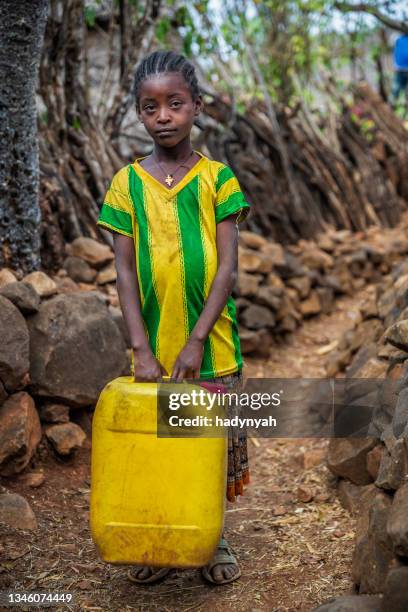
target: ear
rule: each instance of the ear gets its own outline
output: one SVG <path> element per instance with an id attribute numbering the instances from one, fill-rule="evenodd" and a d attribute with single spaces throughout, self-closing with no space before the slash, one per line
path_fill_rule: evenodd
<path id="1" fill-rule="evenodd" d="M 204 105 L 203 99 L 201 94 L 199 94 L 196 99 L 194 103 L 194 112 L 195 116 L 197 116 L 203 111 Z"/>

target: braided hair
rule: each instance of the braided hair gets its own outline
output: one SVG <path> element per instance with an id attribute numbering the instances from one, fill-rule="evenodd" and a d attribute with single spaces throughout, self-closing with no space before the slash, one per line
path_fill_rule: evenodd
<path id="1" fill-rule="evenodd" d="M 190 90 L 194 102 L 201 93 L 194 67 L 183 55 L 170 51 L 166 51 L 162 50 L 153 52 L 142 60 L 137 67 L 135 72 L 132 90 L 135 99 L 137 111 L 141 110 L 139 104 L 141 83 L 150 76 L 162 73 L 180 73 L 183 77 Z"/>

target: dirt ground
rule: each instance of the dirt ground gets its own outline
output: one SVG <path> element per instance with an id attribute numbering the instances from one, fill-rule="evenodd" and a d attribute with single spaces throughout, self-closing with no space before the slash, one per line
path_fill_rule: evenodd
<path id="1" fill-rule="evenodd" d="M 197 570 L 174 570 L 161 584 L 140 586 L 127 581 L 125 567 L 109 565 L 99 559 L 91 539 L 89 527 L 90 443 L 68 462 L 47 455 L 37 467 L 44 470 L 45 482 L 39 489 L 30 489 L 18 480 L 2 480 L 1 484 L 9 491 L 20 493 L 28 500 L 38 519 L 39 529 L 34 532 L 14 530 L 0 524 L 0 590 L 20 590 L 74 593 L 74 603 L 68 607 L 60 606 L 51 609 L 70 610 L 203 611 L 283 612 L 296 611 L 307 612 L 330 597 L 353 593 L 350 573 L 355 523 L 335 498 L 334 479 L 326 468 L 324 459 L 327 439 L 261 439 L 249 440 L 251 483 L 237 503 L 227 505 L 226 536 L 239 560 L 242 571 L 241 579 L 227 586 L 207 585 Z M 353 325 L 356 307 L 366 294 L 364 290 L 355 296 L 339 299 L 335 312 L 308 320 L 286 343 L 275 346 L 268 361 L 245 359 L 246 377 L 325 377 L 323 365 L 329 345 Z M 304 461 L 318 464 L 306 469 Z"/>

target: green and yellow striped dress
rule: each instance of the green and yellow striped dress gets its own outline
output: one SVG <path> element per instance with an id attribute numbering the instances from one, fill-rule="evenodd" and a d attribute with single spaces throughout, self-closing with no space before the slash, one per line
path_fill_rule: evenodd
<path id="1" fill-rule="evenodd" d="M 170 375 L 176 359 L 187 340 L 203 309 L 217 270 L 216 225 L 231 214 L 240 213 L 236 222 L 241 222 L 248 214 L 249 206 L 231 169 L 224 164 L 210 159 L 197 151 L 201 158 L 173 188 L 167 188 L 144 170 L 137 159 L 116 173 L 107 192 L 97 223 L 104 228 L 129 236 L 134 241 L 138 282 L 141 296 L 142 314 L 150 348 Z M 231 295 L 205 343 L 200 378 L 204 379 L 227 375 L 242 369 L 242 360 L 234 300 Z"/>

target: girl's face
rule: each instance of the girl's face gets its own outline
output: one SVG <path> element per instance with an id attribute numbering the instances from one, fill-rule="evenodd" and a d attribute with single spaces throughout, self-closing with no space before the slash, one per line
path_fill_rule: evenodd
<path id="1" fill-rule="evenodd" d="M 144 124 L 148 133 L 158 145 L 168 148 L 173 147 L 189 135 L 195 118 L 201 112 L 203 105 L 201 95 L 197 100 L 193 101 L 191 92 L 181 73 L 161 73 L 145 79 L 141 84 L 139 95 L 139 104 L 138 117 Z"/>

